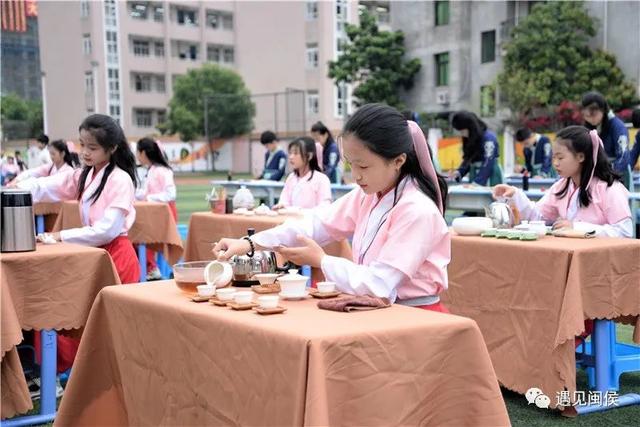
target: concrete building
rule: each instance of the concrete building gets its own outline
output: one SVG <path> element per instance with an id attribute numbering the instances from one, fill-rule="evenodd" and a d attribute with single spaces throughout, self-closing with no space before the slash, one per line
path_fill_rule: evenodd
<path id="1" fill-rule="evenodd" d="M 466 109 L 476 112 L 494 126 L 501 123 L 499 95 L 492 85 L 503 66 L 503 50 L 501 46 L 508 40 L 510 31 L 517 22 L 528 14 L 535 1 L 405 1 L 391 3 L 391 28 L 405 31 L 405 44 L 408 56 L 421 58 L 422 66 L 413 89 L 404 96 L 409 107 L 417 111 L 446 114 L 451 111 Z M 615 54 L 622 69 L 627 77 L 636 82 L 640 93 L 640 38 L 640 2 L 630 1 L 611 2 L 603 1 L 585 2 L 590 15 L 600 20 L 599 34 L 592 40 L 593 47 L 602 48 Z"/>
<path id="2" fill-rule="evenodd" d="M 155 126 L 166 119 L 175 78 L 210 61 L 234 69 L 241 75 L 252 94 L 257 107 L 256 132 L 268 128 L 287 133 L 308 130 L 314 121 L 321 120 L 334 129 L 340 128 L 344 117 L 349 111 L 349 88 L 336 86 L 327 76 L 328 62 L 336 58 L 346 37 L 344 30 L 345 22 L 357 22 L 358 3 L 344 0 L 280 2 L 242 1 L 124 1 L 106 0 L 97 2 L 84 0 L 76 2 L 54 1 L 40 3 L 40 44 L 42 68 L 46 75 L 46 113 L 51 134 L 57 137 L 75 138 L 78 124 L 87 115 L 94 112 L 107 113 L 119 120 L 131 140 L 155 132 Z"/>

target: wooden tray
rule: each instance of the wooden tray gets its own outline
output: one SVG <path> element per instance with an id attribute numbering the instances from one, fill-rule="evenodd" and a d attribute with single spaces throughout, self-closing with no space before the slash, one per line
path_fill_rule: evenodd
<path id="1" fill-rule="evenodd" d="M 313 298 L 324 299 L 333 298 L 338 296 L 341 295 L 341 292 L 336 290 L 337 291 L 329 292 L 320 292 L 316 289 L 312 288 L 313 289 L 309 289 L 309 292 Z"/>
<path id="2" fill-rule="evenodd" d="M 227 301 L 222 301 L 216 298 L 217 297 L 213 297 L 209 300 L 211 304 L 221 307 L 226 307 L 227 305 Z M 232 300 L 231 302 L 233 302 Z"/>
<path id="3" fill-rule="evenodd" d="M 287 310 L 287 308 L 280 306 L 273 308 L 266 309 L 264 308 L 260 308 L 259 306 L 254 308 L 255 312 L 262 315 L 278 314 L 283 313 Z"/>
<path id="4" fill-rule="evenodd" d="M 256 285 L 252 286 L 252 289 L 255 293 L 260 294 L 270 294 L 282 292 L 279 284 L 274 284 L 272 285 Z"/>
<path id="5" fill-rule="evenodd" d="M 242 311 L 243 310 L 248 310 L 258 306 L 258 304 L 254 302 L 247 304 L 243 304 L 241 305 L 234 302 L 231 302 L 227 303 L 227 306 L 234 310 Z"/>

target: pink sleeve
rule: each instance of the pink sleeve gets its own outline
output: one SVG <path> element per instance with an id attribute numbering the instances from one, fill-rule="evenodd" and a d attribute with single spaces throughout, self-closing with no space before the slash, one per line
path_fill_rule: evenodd
<path id="1" fill-rule="evenodd" d="M 108 208 L 118 208 L 123 210 L 128 214 L 133 210 L 134 192 L 134 188 L 133 183 L 128 175 L 124 172 L 122 173 L 112 173 L 108 181 L 108 185 L 105 185 L 103 192 L 105 193 L 106 200 L 110 200 Z"/>
<path id="2" fill-rule="evenodd" d="M 605 214 L 607 224 L 615 224 L 628 218 L 632 218 L 629 203 L 629 192 L 621 183 L 615 182 L 612 186 L 607 188 L 604 199 L 607 205 L 603 207 Z"/>
<path id="3" fill-rule="evenodd" d="M 285 183 L 280 196 L 279 203 L 280 204 L 287 207 L 291 206 L 292 203 L 291 198 L 293 182 L 294 173 L 292 172 L 285 181 Z"/>
<path id="4" fill-rule="evenodd" d="M 332 198 L 331 185 L 329 180 L 326 175 L 319 173 L 316 191 L 316 197 L 315 206 L 331 203 Z"/>
<path id="5" fill-rule="evenodd" d="M 50 171 L 52 170 L 53 164 L 51 163 L 47 163 L 35 168 L 32 173 L 33 178 L 34 177 L 45 177 L 50 175 Z"/>
<path id="6" fill-rule="evenodd" d="M 322 226 L 333 241 L 338 241 L 352 237 L 356 226 L 358 213 L 362 208 L 365 196 L 361 189 L 357 187 L 328 206 L 321 207 L 317 208 L 318 210 L 317 218 Z"/>
<path id="7" fill-rule="evenodd" d="M 556 221 L 560 216 L 560 212 L 558 206 L 559 203 L 567 203 L 569 195 L 565 196 L 567 198 L 560 199 L 554 194 L 558 192 L 563 188 L 566 182 L 563 178 L 552 185 L 538 202 L 536 202 L 536 206 L 541 216 L 548 222 Z"/>
<path id="8" fill-rule="evenodd" d="M 73 200 L 77 198 L 78 181 L 81 173 L 81 169 L 75 170 L 72 169 L 67 171 L 46 177 L 37 178 L 33 180 L 29 180 L 18 183 L 18 188 L 30 190 L 32 194 L 34 202 L 56 202 L 68 200 Z"/>

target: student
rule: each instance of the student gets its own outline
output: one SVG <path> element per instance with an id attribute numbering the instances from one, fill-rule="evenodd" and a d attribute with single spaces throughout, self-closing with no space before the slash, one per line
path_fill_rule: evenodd
<path id="1" fill-rule="evenodd" d="M 47 147 L 50 141 L 48 136 L 42 133 L 36 140 L 36 145 L 29 149 L 28 156 L 28 160 L 29 168 L 33 168 L 41 166 L 45 164 L 51 163 L 51 159 Z"/>
<path id="2" fill-rule="evenodd" d="M 0 173 L 2 180 L 2 184 L 10 182 L 16 178 L 20 172 L 18 164 L 15 162 L 15 158 L 12 156 L 8 156 L 5 163 L 4 162 L 0 168 Z"/>
<path id="3" fill-rule="evenodd" d="M 122 129 L 115 120 L 108 116 L 100 114 L 93 114 L 85 119 L 79 127 L 79 137 L 84 167 L 51 176 L 19 182 L 17 187 L 31 190 L 35 202 L 53 202 L 78 199 L 83 227 L 64 230 L 51 234 L 58 241 L 105 248 L 112 259 L 122 284 L 139 282 L 140 269 L 135 251 L 127 235 L 135 219 L 135 210 L 133 206 L 136 182 L 135 171 L 135 160 Z M 58 372 L 62 372 L 69 368 L 73 362 L 79 341 L 68 337 L 58 336 Z"/>
<path id="4" fill-rule="evenodd" d="M 213 251 L 222 260 L 248 252 L 253 248 L 270 248 L 278 251 L 286 258 L 297 264 L 321 268 L 327 280 L 334 281 L 342 292 L 389 298 L 391 302 L 437 311 L 447 312 L 439 298 L 440 292 L 447 288 L 447 266 L 450 260 L 450 235 L 443 215 L 447 188 L 444 178 L 437 175 L 430 156 L 425 136 L 415 122 L 405 120 L 397 110 L 381 104 L 368 104 L 363 106 L 349 119 L 344 128 L 341 144 L 345 159 L 349 161 L 358 187 L 328 206 L 314 209 L 306 214 L 302 221 L 289 221 L 282 225 L 243 239 L 223 239 L 216 244 Z M 326 255 L 321 247 L 330 242 L 353 238 L 353 261 Z"/>
<path id="5" fill-rule="evenodd" d="M 634 169 L 637 163 L 640 156 L 640 108 L 638 108 L 633 110 L 632 117 L 632 124 L 634 128 L 638 129 L 635 136 L 635 142 L 631 151 L 630 156 L 631 162 L 630 160 L 630 165 L 632 170 Z"/>
<path id="6" fill-rule="evenodd" d="M 21 173 L 22 172 L 28 169 L 25 163 L 22 158 L 22 155 L 20 151 L 15 151 L 15 159 Z"/>
<path id="7" fill-rule="evenodd" d="M 322 167 L 323 173 L 327 175 L 332 184 L 339 184 L 338 167 L 340 160 L 340 154 L 338 146 L 333 138 L 331 133 L 327 127 L 321 122 L 319 121 L 311 127 L 311 133 L 314 140 L 322 146 Z"/>
<path id="8" fill-rule="evenodd" d="M 503 182 L 502 172 L 498 163 L 499 149 L 499 144 L 496 136 L 492 131 L 488 130 L 487 125 L 473 113 L 466 111 L 462 111 L 455 113 L 452 119 L 452 126 L 462 134 L 463 144 L 463 159 L 461 164 L 458 169 L 451 174 L 451 178 L 459 182 L 469 172 L 469 181 L 484 186 L 489 185 L 495 185 Z"/>
<path id="9" fill-rule="evenodd" d="M 326 204 L 330 204 L 332 199 L 331 186 L 328 177 L 321 172 L 318 163 L 318 159 L 314 140 L 308 137 L 302 137 L 296 139 L 290 143 L 288 148 L 289 154 L 289 163 L 293 171 L 287 178 L 281 194 L 279 204 L 274 207 L 274 209 L 292 206 L 307 209 Z"/>
<path id="10" fill-rule="evenodd" d="M 552 144 L 549 138 L 543 135 L 533 132 L 529 129 L 525 127 L 517 130 L 515 134 L 515 138 L 516 142 L 522 143 L 524 147 L 525 164 L 524 169 L 532 176 L 545 178 L 556 177 L 557 175 L 552 166 Z"/>
<path id="11" fill-rule="evenodd" d="M 557 133 L 557 138 L 553 145 L 553 164 L 562 179 L 552 185 L 540 201 L 532 203 L 521 190 L 507 185 L 498 185 L 493 190 L 493 196 L 513 198 L 516 208 L 520 211 L 521 219 L 536 220 L 541 219 L 554 228 L 571 228 L 581 231 L 595 231 L 596 236 L 623 237 L 632 237 L 633 229 L 628 199 L 629 193 L 619 180 L 620 176 L 613 170 L 597 131 L 580 126 L 570 126 Z"/>
<path id="12" fill-rule="evenodd" d="M 628 132 L 624 124 L 609 108 L 608 104 L 603 95 L 597 92 L 588 92 L 582 98 L 582 114 L 585 121 L 585 126 L 591 130 L 597 130 L 600 138 L 603 142 L 606 154 L 611 162 L 615 171 L 619 174 L 623 176 L 623 182 L 627 183 L 630 178 L 628 175 L 630 162 L 629 155 L 629 139 Z"/>
<path id="13" fill-rule="evenodd" d="M 284 175 L 287 162 L 287 155 L 278 145 L 278 139 L 275 133 L 271 131 L 266 131 L 261 134 L 260 140 L 261 144 L 268 150 L 265 154 L 265 165 L 263 173 L 259 178 L 262 179 L 276 181 L 280 181 Z"/>
<path id="14" fill-rule="evenodd" d="M 29 169 L 21 173 L 17 176 L 12 184 L 17 184 L 17 183 L 30 178 L 36 178 L 45 177 L 67 172 L 72 170 L 79 166 L 79 162 L 77 154 L 71 152 L 67 143 L 62 140 L 55 140 L 48 145 L 48 149 L 52 162 L 47 164 L 42 165 L 36 168 Z"/>
<path id="15" fill-rule="evenodd" d="M 164 203 L 168 204 L 173 217 L 177 221 L 176 194 L 176 189 L 173 172 L 170 166 L 167 162 L 161 149 L 156 141 L 150 138 L 142 138 L 137 143 L 137 156 L 139 161 L 148 171 L 141 187 L 136 193 L 136 198 L 140 200 Z M 155 253 L 147 248 L 147 280 L 158 280 L 162 278 L 155 259 Z"/>

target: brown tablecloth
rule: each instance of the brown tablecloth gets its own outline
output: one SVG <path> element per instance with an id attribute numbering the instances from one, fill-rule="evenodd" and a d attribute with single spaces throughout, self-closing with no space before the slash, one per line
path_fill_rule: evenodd
<path id="1" fill-rule="evenodd" d="M 286 216 L 271 217 L 265 216 L 247 216 L 231 214 L 216 214 L 208 212 L 198 212 L 191 215 L 185 253 L 185 261 L 209 260 L 213 258 L 212 249 L 212 244 L 223 238 L 239 238 L 247 235 L 247 228 L 253 228 L 258 232 L 269 229 L 281 224 L 285 221 L 296 217 Z M 351 247 L 347 241 L 330 243 L 324 249 L 329 255 L 352 259 Z M 321 271 L 314 271 L 314 279 L 322 280 Z"/>
<path id="2" fill-rule="evenodd" d="M 400 306 L 360 313 L 340 313 L 317 309 L 315 300 L 281 302 L 289 310 L 283 314 L 270 316 L 190 302 L 171 281 L 139 286 L 106 288 L 99 294 L 88 321 L 71 378 L 56 421 L 57 425 L 402 425 L 498 426 L 510 423 L 486 348 L 476 324 L 471 319 Z"/>
<path id="3" fill-rule="evenodd" d="M 63 329 L 75 329 L 84 326 L 94 299 L 102 287 L 119 283 L 118 275 L 108 253 L 103 249 L 61 243 L 54 245 L 37 245 L 36 252 L 4 253 L 0 255 L 1 271 L 0 275 L 1 293 L 2 406 L 1 418 L 9 417 L 26 411 L 32 408 L 31 401 L 15 346 L 23 340 L 22 330 Z"/>
<path id="4" fill-rule="evenodd" d="M 133 244 L 144 244 L 153 251 L 163 252 L 165 258 L 172 264 L 176 263 L 182 255 L 183 251 L 182 241 L 177 230 L 177 225 L 171 214 L 168 204 L 149 202 L 135 202 L 134 206 L 136 210 L 136 219 L 129 233 L 129 238 Z M 62 203 L 57 220 L 52 231 L 58 231 L 82 226 L 78 201 L 67 201 Z"/>
<path id="5" fill-rule="evenodd" d="M 565 388 L 573 395 L 576 385 L 574 337 L 584 331 L 584 319 L 610 319 L 625 315 L 637 316 L 640 312 L 640 241 L 631 239 L 568 239 L 549 236 L 537 241 L 525 242 L 491 238 L 452 236 L 452 261 L 449 267 L 449 289 L 441 297 L 451 312 L 474 319 L 481 329 L 500 382 L 508 388 L 523 393 L 531 387 L 538 387 L 556 403 L 555 394 Z M 640 325 L 636 325 L 635 340 L 640 341 Z"/>

